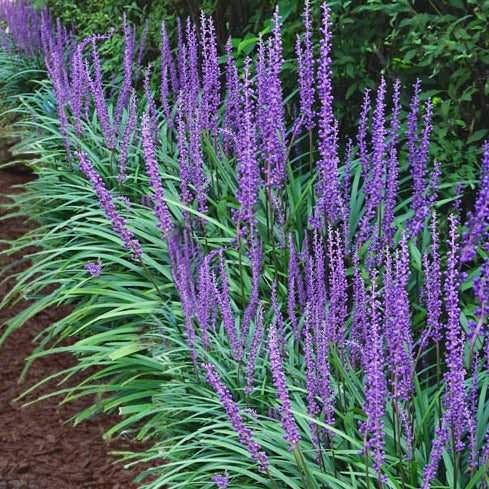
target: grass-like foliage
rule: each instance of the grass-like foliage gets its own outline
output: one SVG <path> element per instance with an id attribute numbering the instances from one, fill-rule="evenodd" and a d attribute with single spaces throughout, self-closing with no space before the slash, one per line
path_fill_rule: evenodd
<path id="1" fill-rule="evenodd" d="M 4 327 L 1 340 L 45 307 L 72 303 L 72 313 L 44 331 L 26 367 L 39 356 L 70 350 L 78 357 L 78 365 L 56 375 L 67 400 L 96 393 L 95 402 L 75 418 L 76 423 L 98 412 L 119 412 L 121 420 L 106 436 L 122 433 L 153 442 L 153 448 L 142 454 L 122 454 L 127 461 L 151 460 L 155 477 L 143 487 L 340 489 L 485 488 L 489 461 L 488 336 L 489 260 L 489 146 L 483 147 L 481 180 L 472 209 L 463 198 L 465 181 L 455 190 L 444 184 L 444 168 L 430 159 L 431 101 L 421 102 L 421 83 L 411 87 L 381 79 L 377 90 L 365 92 L 356 141 L 345 141 L 332 109 L 331 29 L 328 5 L 323 5 L 321 19 L 311 19 L 306 1 L 303 32 L 298 33 L 296 60 L 282 60 L 280 15 L 277 9 L 271 34 L 260 40 L 255 54 L 236 65 L 232 47 L 219 59 L 212 20 L 202 15 L 200 26 L 182 25 L 175 49 L 162 24 L 161 66 L 144 69 L 137 63 L 136 31 L 124 21 L 124 65 L 112 84 L 103 79 L 101 47 L 115 32 L 75 41 L 72 35 L 47 19 L 39 27 L 49 80 L 40 76 L 35 89 L 25 93 L 17 110 L 27 135 L 22 143 L 42 156 L 33 167 L 38 177 L 14 203 L 39 226 L 12 244 L 13 252 L 37 245 L 39 250 L 25 256 L 33 262 L 1 305 L 26 297 L 38 299 Z M 296 67 L 298 91 L 283 94 L 281 74 L 284 62 Z M 67 389 L 65 380 L 93 366 L 83 383 Z M 314 51 L 310 35 L 318 28 L 322 39 L 319 52 Z M 401 107 L 401 90 L 411 94 L 411 105 Z M 15 60 L 19 53 L 3 49 L 2 57 Z M 61 346 L 68 335 L 77 339 L 71 346 Z"/>

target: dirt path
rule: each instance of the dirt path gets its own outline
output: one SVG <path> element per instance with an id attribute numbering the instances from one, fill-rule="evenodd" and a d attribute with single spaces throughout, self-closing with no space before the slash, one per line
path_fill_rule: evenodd
<path id="1" fill-rule="evenodd" d="M 73 428 L 63 422 L 87 405 L 82 399 L 60 407 L 58 398 L 53 398 L 25 407 L 12 401 L 29 386 L 52 373 L 74 364 L 74 359 L 68 354 L 50 356 L 33 364 L 24 383 L 20 385 L 16 382 L 24 365 L 24 358 L 33 351 L 32 340 L 36 334 L 63 314 L 63 308 L 42 312 L 23 327 L 10 336 L 0 350 L 0 489 L 61 489 L 82 488 L 115 489 L 136 488 L 131 482 L 138 473 L 138 469 L 124 470 L 122 465 L 114 465 L 115 458 L 110 456 L 109 451 L 130 448 L 126 442 L 114 441 L 109 444 L 100 439 L 104 429 L 116 421 L 108 417 L 97 417 Z M 6 195 L 13 192 L 12 185 L 22 184 L 33 177 L 0 171 L 0 202 L 6 202 Z M 0 239 L 13 239 L 29 229 L 21 218 L 0 221 Z M 0 324 L 21 311 L 24 304 L 20 303 L 11 308 L 0 311 Z M 12 284 L 0 284 L 0 297 L 3 297 Z M 0 269 L 13 260 L 9 257 L 0 256 Z M 49 387 L 38 390 L 37 395 L 49 392 Z"/>

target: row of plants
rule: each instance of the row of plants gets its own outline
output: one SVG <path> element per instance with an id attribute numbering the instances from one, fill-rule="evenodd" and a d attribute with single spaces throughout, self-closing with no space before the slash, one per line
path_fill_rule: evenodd
<path id="1" fill-rule="evenodd" d="M 121 419 L 105 436 L 124 435 L 153 442 L 146 452 L 120 454 L 127 463 L 150 461 L 153 468 L 141 473 L 141 487 L 264 488 L 478 488 L 487 485 L 489 458 L 488 344 L 489 252 L 489 145 L 480 150 L 480 182 L 467 180 L 451 185 L 451 163 L 436 162 L 430 155 L 434 101 L 423 98 L 421 82 L 409 86 L 379 78 L 377 88 L 365 90 L 354 138 L 343 136 L 333 107 L 331 10 L 323 3 L 320 17 L 313 16 L 306 1 L 295 59 L 284 73 L 281 10 L 275 10 L 270 34 L 259 37 L 255 51 L 238 53 L 228 42 L 225 57 L 219 57 L 213 20 L 202 13 L 199 27 L 184 21 L 174 44 L 162 23 L 159 64 L 143 66 L 137 29 L 126 20 L 112 31 L 79 39 L 45 11 L 35 12 L 30 4 L 2 2 L 0 16 L 9 25 L 2 38 L 1 84 L 19 106 L 8 109 L 22 119 L 23 145 L 42 156 L 32 167 L 38 176 L 11 205 L 37 222 L 39 227 L 12 243 L 11 252 L 22 252 L 36 243 L 38 251 L 24 255 L 33 262 L 1 305 L 27 298 L 36 300 L 4 328 L 1 340 L 44 308 L 72 303 L 72 312 L 42 333 L 26 367 L 42 356 L 68 351 L 78 357 L 77 365 L 54 375 L 66 400 L 96 395 L 90 406 L 74 418 L 75 423 L 101 412 L 120 413 Z M 109 75 L 104 68 L 103 48 L 118 32 L 124 41 L 123 64 Z M 22 92 L 7 82 L 10 73 L 29 67 L 20 78 L 30 80 L 29 90 Z M 68 388 L 66 382 L 79 372 L 90 372 L 80 384 Z M 402 103 L 401 90 L 410 93 L 409 104 Z M 293 76 L 299 89 L 288 91 Z M 64 338 L 73 337 L 75 342 L 65 347 Z"/>
<path id="2" fill-rule="evenodd" d="M 342 137 L 354 137 L 355 125 L 365 87 L 375 89 L 381 74 L 391 81 L 401 77 L 406 87 L 414 84 L 418 77 L 423 81 L 423 99 L 432 98 L 434 106 L 434 136 L 430 149 L 432 156 L 451 165 L 452 181 L 476 177 L 477 146 L 486 138 L 488 121 L 485 108 L 488 104 L 489 87 L 488 80 L 489 40 L 486 28 L 489 4 L 483 1 L 438 0 L 427 2 L 400 1 L 387 3 L 382 1 L 348 2 L 335 0 L 329 3 L 332 13 L 332 32 L 335 46 L 332 55 L 335 115 L 340 125 Z M 37 0 L 37 4 L 49 6 L 65 25 L 74 26 L 81 37 L 108 30 L 113 23 L 121 23 L 124 10 L 131 22 L 141 22 L 140 33 L 146 32 L 145 61 L 158 62 L 161 20 L 165 20 L 170 37 L 176 39 L 178 35 L 178 18 L 189 18 L 198 26 L 200 9 L 213 16 L 219 52 L 223 56 L 228 35 L 232 36 L 233 47 L 248 54 L 257 46 L 259 34 L 271 31 L 274 1 L 236 0 L 231 3 L 223 0 L 145 2 L 137 1 L 129 2 L 100 0 L 82 3 L 52 0 Z M 285 90 L 290 93 L 294 87 L 296 33 L 301 29 L 303 0 L 280 0 L 278 4 L 287 28 L 283 31 L 284 75 Z M 108 74 L 122 63 L 122 37 L 114 36 L 102 48 L 105 60 L 103 68 Z M 320 0 L 311 0 L 311 9 L 315 18 L 320 16 Z M 400 93 L 404 105 L 409 102 L 410 92 L 403 88 Z M 312 41 L 317 48 L 320 40 L 319 32 L 313 32 Z"/>

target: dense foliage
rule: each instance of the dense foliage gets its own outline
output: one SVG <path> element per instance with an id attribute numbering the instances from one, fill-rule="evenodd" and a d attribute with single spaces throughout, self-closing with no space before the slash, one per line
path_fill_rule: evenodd
<path id="1" fill-rule="evenodd" d="M 123 40 L 120 66 L 104 67 L 104 45 L 113 46 L 114 31 L 80 39 L 53 20 L 47 9 L 37 15 L 28 4 L 2 2 L 1 17 L 10 27 L 4 32 L 1 57 L 11 65 L 44 59 L 48 75 L 22 96 L 23 126 L 32 133 L 23 143 L 43 155 L 34 167 L 38 177 L 16 201 L 16 205 L 40 224 L 36 230 L 13 243 L 13 251 L 37 244 L 32 267 L 18 277 L 18 284 L 2 304 L 27 296 L 38 299 L 5 327 L 2 339 L 41 309 L 61 303 L 73 303 L 73 312 L 43 333 L 30 363 L 40 356 L 68 350 L 77 355 L 79 365 L 59 374 L 60 386 L 77 371 L 98 367 L 82 384 L 65 391 L 68 399 L 97 393 L 94 404 L 76 417 L 77 422 L 100 411 L 120 413 L 123 419 L 106 436 L 124 432 L 154 442 L 153 448 L 142 454 L 124 454 L 127 460 L 151 460 L 157 477 L 143 487 L 330 488 L 475 488 L 487 485 L 489 460 L 488 337 L 489 257 L 489 145 L 484 146 L 479 157 L 482 178 L 469 213 L 461 208 L 467 181 L 450 186 L 452 165 L 443 165 L 431 156 L 435 100 L 423 95 L 421 80 L 413 84 L 378 76 L 377 85 L 364 91 L 355 131 L 340 125 L 334 109 L 333 15 L 326 3 L 318 13 L 306 3 L 293 60 L 284 60 L 281 10 L 275 10 L 269 34 L 257 39 L 255 52 L 227 47 L 221 60 L 213 20 L 202 13 L 199 27 L 184 21 L 174 43 L 162 23 L 159 63 L 144 67 L 136 30 L 124 16 L 119 34 Z M 76 337 L 74 345 L 59 346 L 65 336 Z"/>
<path id="2" fill-rule="evenodd" d="M 434 105 L 435 136 L 430 150 L 433 157 L 450 166 L 453 181 L 475 178 L 476 156 L 475 144 L 487 137 L 488 117 L 485 109 L 489 104 L 489 36 L 487 26 L 489 3 L 484 1 L 439 0 L 427 2 L 397 1 L 348 2 L 334 0 L 330 2 L 333 24 L 332 29 L 335 47 L 332 57 L 335 92 L 335 113 L 344 134 L 352 138 L 365 87 L 375 88 L 381 75 L 390 80 L 401 77 L 406 86 L 414 84 L 418 77 L 423 83 L 423 97 L 431 97 Z M 189 17 L 198 26 L 201 9 L 212 16 L 215 23 L 219 54 L 223 54 L 228 35 L 232 35 L 234 47 L 248 54 L 256 47 L 258 33 L 270 30 L 274 3 L 270 1 L 216 0 L 148 2 L 129 2 L 100 0 L 88 2 L 60 2 L 56 0 L 41 0 L 40 4 L 48 5 L 67 26 L 74 25 L 82 38 L 96 32 L 106 32 L 115 22 L 121 24 L 124 10 L 130 21 L 138 23 L 145 18 L 149 28 L 147 59 L 156 61 L 160 36 L 159 22 L 166 21 L 171 38 L 176 38 L 176 19 Z M 283 33 L 283 49 L 285 61 L 293 59 L 297 33 L 301 25 L 303 0 L 280 0 L 278 4 L 287 26 Z M 102 47 L 105 57 L 104 69 L 112 70 L 122 62 L 121 37 L 114 36 L 111 42 Z M 294 89 L 294 63 L 285 62 L 284 71 L 284 85 L 288 94 Z M 314 18 L 319 16 L 320 0 L 312 0 L 311 5 Z M 408 103 L 410 93 L 402 88 L 401 95 L 404 104 Z M 312 41 L 317 47 L 321 36 L 313 32 Z"/>

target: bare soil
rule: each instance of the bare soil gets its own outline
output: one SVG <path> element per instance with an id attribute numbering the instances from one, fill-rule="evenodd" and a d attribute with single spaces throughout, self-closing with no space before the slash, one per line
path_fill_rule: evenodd
<path id="1" fill-rule="evenodd" d="M 111 450 L 142 449 L 127 441 L 117 440 L 107 442 L 101 439 L 103 432 L 121 419 L 114 416 L 99 416 L 84 422 L 76 427 L 66 424 L 66 420 L 87 406 L 88 401 L 82 399 L 61 405 L 61 398 L 50 398 L 28 406 L 23 406 L 24 401 L 14 402 L 16 398 L 30 386 L 53 373 L 75 364 L 75 359 L 69 354 L 50 355 L 33 363 L 24 382 L 19 385 L 18 380 L 27 356 L 34 350 L 33 337 L 47 326 L 67 313 L 67 309 L 57 308 L 41 312 L 21 328 L 13 333 L 0 348 L 0 489 L 61 489 L 82 488 L 115 489 L 136 488 L 131 482 L 139 472 L 138 468 L 125 469 L 121 464 L 115 464 L 115 457 L 110 455 Z M 34 177 L 28 174 L 0 171 L 0 204 L 7 201 L 9 194 L 21 191 L 12 187 L 23 184 Z M 19 217 L 0 220 L 0 239 L 14 239 L 32 227 Z M 0 310 L 0 326 L 23 309 L 27 302 L 20 302 L 11 307 Z M 48 385 L 37 390 L 31 400 L 50 392 L 54 386 Z M 0 299 L 12 286 L 12 280 L 0 284 Z M 0 256 L 0 271 L 5 265 L 20 257 Z M 13 269 L 17 271 L 30 264 L 24 263 Z"/>

